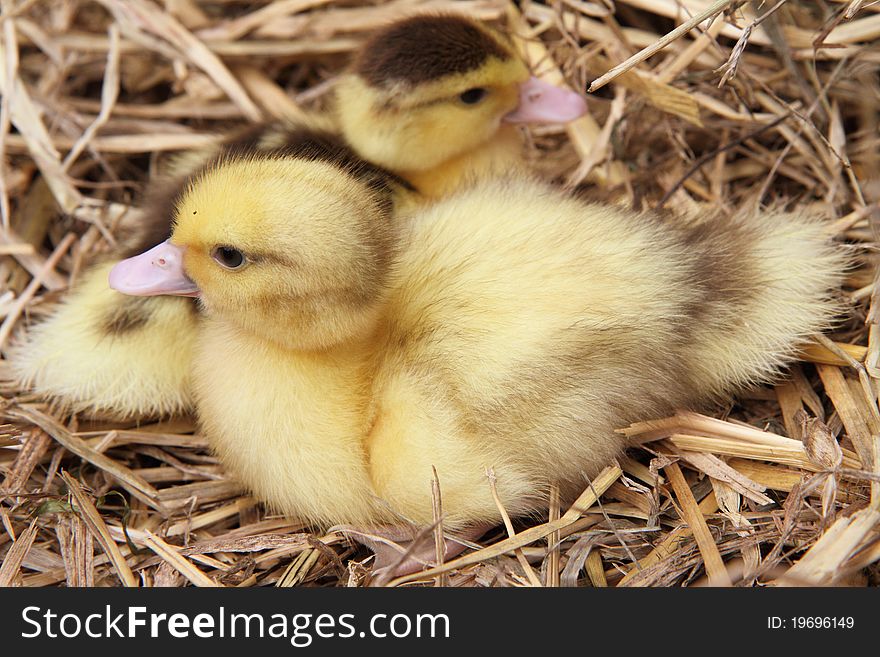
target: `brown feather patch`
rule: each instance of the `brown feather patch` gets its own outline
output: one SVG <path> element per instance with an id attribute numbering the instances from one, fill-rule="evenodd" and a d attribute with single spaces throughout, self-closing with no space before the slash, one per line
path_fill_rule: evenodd
<path id="1" fill-rule="evenodd" d="M 120 299 L 114 305 L 110 306 L 98 325 L 101 334 L 109 336 L 116 337 L 140 330 L 147 326 L 153 318 L 153 312 L 157 304 L 157 299 L 153 297 L 140 297 L 120 295 Z M 192 313 L 199 312 L 198 300 L 194 298 L 186 298 L 186 307 Z"/>
<path id="2" fill-rule="evenodd" d="M 152 300 L 145 297 L 128 296 L 120 298 L 119 302 L 111 307 L 103 319 L 100 325 L 102 333 L 113 336 L 117 336 L 137 330 L 148 324 L 151 318 L 150 305 Z"/>
<path id="3" fill-rule="evenodd" d="M 314 162 L 324 162 L 332 165 L 368 187 L 381 200 L 384 212 L 390 211 L 393 203 L 394 187 L 410 190 L 414 189 L 408 182 L 383 168 L 363 159 L 338 135 L 328 132 L 295 125 L 286 126 L 276 133 L 273 143 L 282 143 L 279 147 L 266 148 L 259 137 L 269 130 L 279 130 L 278 124 L 254 129 L 251 135 L 230 142 L 221 153 L 191 178 L 196 178 L 203 172 L 231 160 L 255 158 L 293 158 Z"/>
<path id="4" fill-rule="evenodd" d="M 235 141 L 225 148 L 218 160 L 224 160 L 251 157 L 256 154 L 262 157 L 287 157 L 328 163 L 344 171 L 379 194 L 387 205 L 386 209 L 390 211 L 394 185 L 409 190 L 414 190 L 412 186 L 403 179 L 388 171 L 359 157 L 341 136 L 328 132 L 292 125 L 283 132 L 279 140 L 283 145 L 276 148 L 256 148 L 252 146 L 241 146 Z"/>
<path id="5" fill-rule="evenodd" d="M 695 322 L 717 321 L 720 308 L 735 308 L 745 305 L 758 295 L 763 284 L 755 271 L 753 251 L 754 230 L 735 221 L 727 219 L 719 214 L 688 230 L 684 240 L 687 251 L 694 254 L 693 266 L 694 274 L 691 284 L 701 291 L 701 295 L 688 310 Z"/>
<path id="6" fill-rule="evenodd" d="M 505 60 L 511 59 L 511 53 L 486 31 L 469 19 L 451 15 L 419 16 L 401 21 L 375 34 L 358 52 L 353 63 L 353 70 L 371 86 L 382 87 L 399 82 L 417 84 L 439 79 L 449 75 L 466 73 L 479 68 L 490 56 Z"/>

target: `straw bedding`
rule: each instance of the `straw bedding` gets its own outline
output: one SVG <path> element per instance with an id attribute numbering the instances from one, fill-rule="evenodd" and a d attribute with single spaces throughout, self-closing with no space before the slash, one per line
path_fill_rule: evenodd
<path id="1" fill-rule="evenodd" d="M 541 174 L 590 198 L 672 211 L 776 204 L 811 208 L 827 218 L 828 233 L 847 244 L 857 262 L 842 293 L 847 311 L 832 335 L 818 337 L 777 386 L 753 389 L 724 406 L 623 428 L 637 445 L 589 484 L 574 505 L 562 505 L 552 492 L 545 515 L 501 525 L 455 561 L 390 582 L 372 578 L 370 554 L 336 533 L 323 534 L 288 518 L 271 516 L 224 474 L 190 418 L 140 424 L 111 423 L 70 416 L 14 385 L 0 359 L 0 586 L 341 586 L 390 585 L 511 586 L 876 585 L 880 576 L 880 335 L 875 268 L 880 212 L 880 3 L 864 1 L 734 3 L 703 0 L 562 0 L 516 4 L 500 0 L 353 2 L 322 0 L 2 0 L 0 40 L 0 213 L 0 348 L 47 312 L 92 259 L 113 248 L 114 236 L 135 220 L 138 195 L 169 154 L 208 144 L 217 132 L 257 120 L 325 106 L 335 77 L 370 30 L 414 9 L 453 10 L 489 21 L 514 35 L 535 72 L 548 80 L 590 90 L 590 114 L 567 127 L 534 128 L 529 135 L 530 160 Z"/>

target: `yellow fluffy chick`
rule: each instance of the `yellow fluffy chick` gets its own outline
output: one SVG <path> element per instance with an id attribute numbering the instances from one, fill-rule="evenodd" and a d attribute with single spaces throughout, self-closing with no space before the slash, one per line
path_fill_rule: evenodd
<path id="1" fill-rule="evenodd" d="M 339 152 L 325 158 L 300 158 L 294 153 L 268 158 L 231 158 L 201 173 L 178 198 L 171 241 L 116 266 L 110 284 L 127 294 L 198 294 L 206 316 L 197 341 L 193 384 L 201 426 L 228 470 L 276 510 L 319 525 L 347 524 L 362 527 L 433 522 L 431 480 L 436 468 L 442 495 L 445 527 L 459 531 L 500 520 L 485 474 L 492 468 L 503 507 L 516 516 L 537 510 L 551 482 L 569 498 L 624 448 L 624 438 L 613 430 L 772 376 L 806 337 L 826 327 L 835 311 L 830 292 L 840 281 L 846 261 L 812 218 L 777 213 L 707 221 L 696 229 L 675 227 L 616 207 L 586 204 L 538 182 L 518 177 L 486 182 L 404 217 L 389 212 L 391 193 L 375 169 Z"/>
<path id="2" fill-rule="evenodd" d="M 336 115 L 340 131 L 358 155 L 404 177 L 423 195 L 433 199 L 449 193 L 465 181 L 515 168 L 521 162 L 522 141 L 515 123 L 568 122 L 585 113 L 586 103 L 580 95 L 548 84 L 533 77 L 507 37 L 472 20 L 452 15 L 429 15 L 401 20 L 377 32 L 356 54 L 347 74 L 336 84 Z"/>
<path id="3" fill-rule="evenodd" d="M 579 95 L 534 81 L 504 36 L 466 18 L 440 15 L 415 17 L 394 23 L 383 29 L 356 54 L 350 72 L 339 81 L 335 113 L 306 116 L 305 126 L 338 133 L 366 158 L 405 176 L 413 188 L 397 184 L 396 201 L 416 202 L 450 190 L 464 179 L 516 166 L 520 159 L 521 142 L 513 127 L 515 122 L 567 121 L 586 110 Z M 169 299 L 145 300 L 135 306 L 105 285 L 108 265 L 93 268 L 51 316 L 31 330 L 8 354 L 11 366 L 22 384 L 74 410 L 92 415 L 144 418 L 184 412 L 190 408 L 189 357 L 197 317 L 190 303 Z M 168 238 L 171 218 L 169 201 L 206 162 L 224 153 L 267 153 L 291 147 L 301 137 L 304 125 L 280 121 L 252 127 L 229 137 L 216 147 L 177 157 L 169 182 L 157 185 L 144 204 L 146 212 L 138 233 L 120 256 L 142 251 Z"/>

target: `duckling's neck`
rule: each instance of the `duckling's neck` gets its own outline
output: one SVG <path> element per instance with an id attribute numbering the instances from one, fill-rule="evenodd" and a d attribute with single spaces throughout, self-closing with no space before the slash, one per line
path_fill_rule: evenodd
<path id="1" fill-rule="evenodd" d="M 484 177 L 501 174 L 521 166 L 523 142 L 519 129 L 513 125 L 502 123 L 497 133 L 487 142 L 472 150 L 445 161 L 430 169 L 404 171 L 400 173 L 401 177 L 411 184 L 424 196 L 432 199 L 446 196 L 461 186 Z"/>
<path id="2" fill-rule="evenodd" d="M 291 303 L 281 299 L 222 318 L 222 314 L 215 312 L 208 306 L 208 314 L 228 323 L 243 334 L 292 352 L 316 353 L 325 351 L 331 353 L 366 341 L 375 333 L 385 309 L 385 302 L 383 298 L 367 300 L 344 291 L 334 294 L 315 295 L 310 298 L 296 298 Z"/>
<path id="3" fill-rule="evenodd" d="M 262 337 L 216 318 L 208 318 L 201 336 L 194 367 L 198 413 L 207 434 L 227 468 L 262 499 L 272 500 L 280 511 L 317 523 L 383 521 L 383 511 L 377 505 L 362 441 L 369 430 L 372 415 L 371 396 L 373 353 L 370 340 L 357 339 L 320 350 L 291 349 L 265 341 Z"/>

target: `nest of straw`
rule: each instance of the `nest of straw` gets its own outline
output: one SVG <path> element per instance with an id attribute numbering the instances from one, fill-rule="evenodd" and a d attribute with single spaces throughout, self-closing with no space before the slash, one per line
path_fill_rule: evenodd
<path id="1" fill-rule="evenodd" d="M 541 174 L 588 196 L 635 206 L 688 210 L 774 203 L 812 207 L 828 218 L 828 233 L 849 244 L 858 262 L 845 287 L 848 312 L 833 335 L 818 337 L 777 386 L 757 388 L 704 415 L 688 413 L 626 428 L 636 446 L 592 481 L 575 504 L 562 506 L 552 490 L 545 515 L 500 526 L 459 559 L 388 585 L 513 586 L 678 586 L 702 583 L 747 586 L 774 584 L 876 585 L 880 555 L 880 380 L 875 268 L 880 188 L 880 4 L 865 1 L 751 3 L 702 0 L 560 0 L 516 5 L 505 0 L 398 0 L 370 3 L 324 0 L 3 0 L 0 21 L 0 212 L 0 351 L 18 331 L 47 313 L 95 256 L 114 247 L 114 235 L 131 220 L 140 194 L 167 154 L 205 145 L 219 132 L 249 122 L 322 107 L 349 54 L 372 29 L 413 10 L 451 10 L 492 22 L 514 35 L 537 75 L 590 91 L 590 114 L 567 127 L 534 129 L 530 134 L 531 159 Z M 224 474 L 191 418 L 136 425 L 91 421 L 59 412 L 2 376 L 0 420 L 0 585 L 357 586 L 373 583 L 370 554 L 337 533 L 324 534 L 289 518 L 272 516 Z"/>

